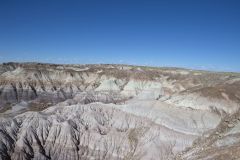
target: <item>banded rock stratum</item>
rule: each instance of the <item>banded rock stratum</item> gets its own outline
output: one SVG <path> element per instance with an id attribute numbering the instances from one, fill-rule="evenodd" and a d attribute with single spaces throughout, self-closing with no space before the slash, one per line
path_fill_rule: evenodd
<path id="1" fill-rule="evenodd" d="M 240 159 L 240 73 L 209 72 L 176 68 L 161 68 L 141 66 L 103 64 L 99 65 L 66 65 L 31 63 L 5 63 L 0 65 L 0 159 L 23 160 L 27 159 L 44 160 L 86 160 L 90 159 L 105 160 L 160 160 L 175 159 L 180 160 L 215 159 L 219 160 L 234 159 Z"/>

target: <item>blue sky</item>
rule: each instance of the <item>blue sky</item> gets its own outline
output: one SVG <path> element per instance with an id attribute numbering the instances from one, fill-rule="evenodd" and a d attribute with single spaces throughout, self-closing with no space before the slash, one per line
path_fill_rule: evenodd
<path id="1" fill-rule="evenodd" d="M 240 71 L 240 0 L 234 0 L 143 0 L 64 0 L 0 0 L 0 62 L 15 61 L 34 61 L 56 63 L 121 63 L 145 65 L 160 66 L 169 66 L 224 71 Z"/>

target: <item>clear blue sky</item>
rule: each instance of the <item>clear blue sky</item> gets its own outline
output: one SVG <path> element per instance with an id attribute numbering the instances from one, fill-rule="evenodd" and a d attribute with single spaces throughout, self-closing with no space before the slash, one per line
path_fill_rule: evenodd
<path id="1" fill-rule="evenodd" d="M 35 61 L 57 63 L 122 63 L 159 66 L 171 66 L 204 69 L 230 71 L 240 71 L 240 0 L 234 0 L 143 0 L 64 0 L 0 0 L 0 62 L 15 61 Z"/>

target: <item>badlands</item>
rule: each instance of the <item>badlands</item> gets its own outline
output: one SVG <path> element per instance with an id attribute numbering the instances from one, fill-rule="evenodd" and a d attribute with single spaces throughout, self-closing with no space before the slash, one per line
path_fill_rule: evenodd
<path id="1" fill-rule="evenodd" d="M 0 160 L 7 160 L 88 160 L 188 160 L 229 160 L 240 159 L 240 73 L 213 72 L 176 68 L 163 68 L 140 66 L 104 64 L 100 65 L 65 65 L 34 63 L 2 63 L 0 67 Z"/>

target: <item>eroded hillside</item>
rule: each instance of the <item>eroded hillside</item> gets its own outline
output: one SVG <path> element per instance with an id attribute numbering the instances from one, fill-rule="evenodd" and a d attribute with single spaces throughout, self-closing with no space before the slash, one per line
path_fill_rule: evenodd
<path id="1" fill-rule="evenodd" d="M 169 159 L 225 159 L 229 156 L 232 160 L 240 158 L 238 152 L 240 148 L 240 115 L 239 111 L 240 97 L 240 73 L 220 73 L 172 68 L 160 68 L 140 66 L 118 65 L 63 65 L 32 63 L 5 63 L 0 66 L 0 159 L 7 159 L 101 159 L 158 159 L 162 160 Z"/>

